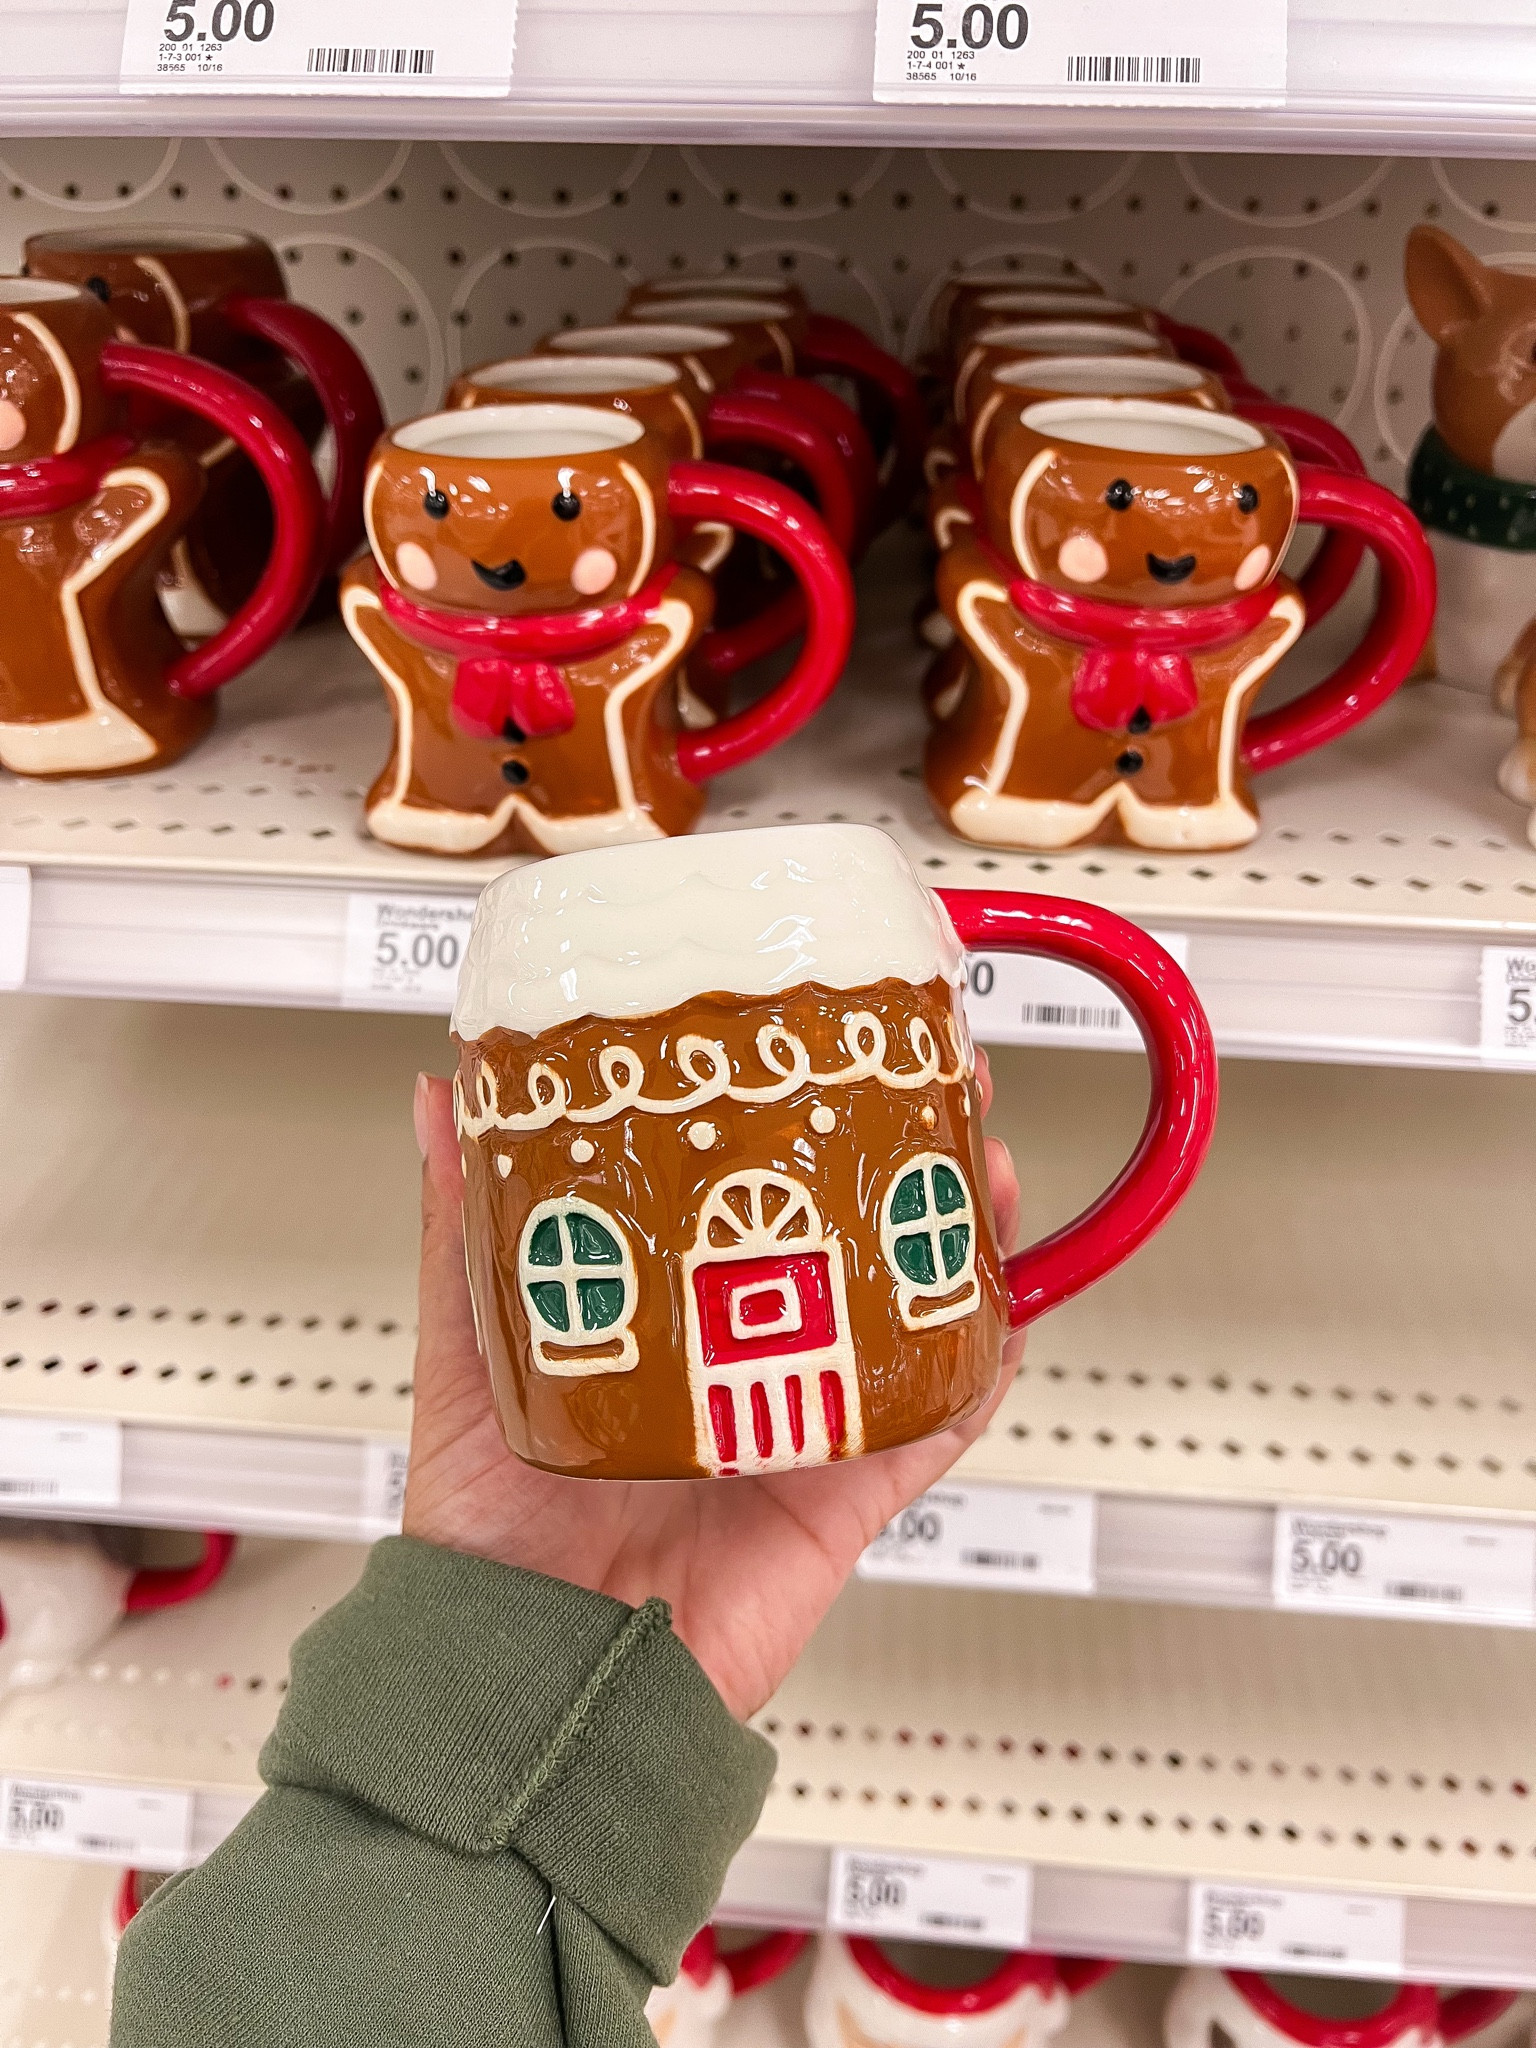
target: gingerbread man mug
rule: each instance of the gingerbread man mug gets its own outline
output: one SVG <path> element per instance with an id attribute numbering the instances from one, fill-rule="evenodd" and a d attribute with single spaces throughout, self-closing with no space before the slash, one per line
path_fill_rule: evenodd
<path id="1" fill-rule="evenodd" d="M 816 711 L 839 677 L 852 638 L 853 596 L 847 565 L 824 525 L 802 500 L 746 472 L 711 463 L 668 463 L 666 446 L 634 417 L 595 407 L 553 403 L 440 413 L 390 429 L 375 449 L 364 496 L 372 556 L 354 564 L 343 581 L 342 617 L 381 678 L 394 714 L 394 751 L 366 799 L 369 830 L 391 843 L 444 854 L 551 852 L 637 841 L 690 830 L 703 806 L 702 782 L 785 738 Z M 673 556 L 674 521 L 716 521 L 771 538 L 801 579 L 809 623 L 803 650 L 785 678 L 751 707 L 704 730 L 681 730 L 678 687 L 684 660 L 711 620 L 709 581 Z"/>
<path id="2" fill-rule="evenodd" d="M 360 499 L 365 460 L 384 423 L 377 394 L 364 364 L 342 334 L 321 316 L 290 301 L 276 253 L 261 237 L 237 231 L 136 227 L 49 231 L 28 237 L 24 251 L 25 274 L 82 286 L 103 300 L 121 337 L 195 356 L 238 375 L 285 414 L 313 454 L 325 429 L 331 432 L 333 457 L 321 545 L 322 569 L 337 573 L 362 542 Z M 157 410 L 151 420 L 155 434 L 172 438 L 198 461 L 205 477 L 204 495 L 162 581 L 162 597 L 174 627 L 190 640 L 215 632 L 252 595 L 272 547 L 272 520 L 260 470 L 243 448 L 215 426 L 180 410 Z"/>
<path id="3" fill-rule="evenodd" d="M 454 1099 L 465 1179 L 467 1266 L 477 1328 L 503 1430 L 517 1456 L 552 1471 L 594 1478 L 722 1477 L 809 1467 L 914 1441 L 970 1415 L 996 1386 L 1005 1336 L 1107 1272 L 1157 1228 L 1191 1185 L 1213 1128 L 1217 1074 L 1208 1026 L 1184 974 L 1150 938 L 1113 914 L 1064 900 L 983 891 L 928 893 L 895 841 L 867 825 L 810 824 L 606 849 L 509 870 L 481 893 L 452 1019 L 460 1056 Z M 985 1172 L 974 1054 L 963 1014 L 963 946 L 1044 953 L 1104 978 L 1131 1008 L 1150 1046 L 1153 1099 L 1139 1149 L 1112 1188 L 1071 1225 L 1005 1260 L 996 1243 Z"/>
<path id="4" fill-rule="evenodd" d="M 1418 524 L 1392 494 L 1364 479 L 1294 462 L 1278 438 L 1237 417 L 1151 401 L 1071 398 L 1032 405 L 1001 431 L 982 486 L 985 529 L 963 530 L 939 562 L 939 600 L 969 658 L 967 677 L 928 740 L 924 776 L 936 812 L 959 836 L 991 845 L 1049 849 L 1107 839 L 1171 852 L 1243 845 L 1259 830 L 1247 778 L 1336 737 L 1380 705 L 1410 671 L 1433 617 L 1434 568 Z M 1280 708 L 1249 721 L 1257 691 L 1305 626 L 1304 600 L 1278 567 L 1298 519 L 1355 530 L 1377 556 L 1381 571 L 1375 615 L 1362 641 L 1335 672 Z"/>
<path id="5" fill-rule="evenodd" d="M 1020 1951 L 994 1961 L 989 1955 L 832 1933 L 822 1936 L 806 1998 L 805 2027 L 808 2048 L 1045 2048 L 1068 2024 L 1073 1999 L 1115 1969 L 1115 1964 Z"/>
<path id="6" fill-rule="evenodd" d="M 1302 1979 L 1312 1996 L 1304 2005 L 1269 1977 L 1258 1973 L 1199 1968 L 1182 1973 L 1165 2010 L 1163 2028 L 1165 2048 L 1441 2048 L 1440 2006 L 1433 1986 L 1406 1983 L 1396 1988 Z M 1457 1999 L 1451 1998 L 1446 2007 L 1454 2011 Z M 1294 1990 L 1297 1979 L 1284 1980 Z"/>
<path id="7" fill-rule="evenodd" d="M 214 366 L 116 339 L 107 309 L 89 291 L 40 278 L 0 278 L 0 765 L 22 775 L 113 774 L 162 766 L 182 754 L 213 722 L 212 692 L 267 650 L 304 611 L 319 573 L 322 506 L 307 450 L 282 412 L 252 389 Z M 272 498 L 273 547 L 258 587 L 232 619 L 194 652 L 186 652 L 166 621 L 156 594 L 157 579 L 195 512 L 203 489 L 201 469 L 181 448 L 143 440 L 129 429 L 130 398 L 189 410 L 251 456 Z"/>

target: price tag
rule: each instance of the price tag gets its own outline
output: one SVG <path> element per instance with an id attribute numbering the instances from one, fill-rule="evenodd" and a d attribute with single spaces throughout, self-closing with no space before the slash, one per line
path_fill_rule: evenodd
<path id="1" fill-rule="evenodd" d="M 1282 1509 L 1277 1513 L 1273 1567 L 1274 1599 L 1282 1607 L 1525 1627 L 1536 1626 L 1536 1527 L 1429 1517 L 1381 1516 Z"/>
<path id="2" fill-rule="evenodd" d="M 119 1507 L 122 1490 L 122 1432 L 117 1422 L 65 1422 L 46 1418 L 0 1415 L 0 1508 L 11 1511 L 31 1505 L 89 1508 Z"/>
<path id="3" fill-rule="evenodd" d="M 1241 9 L 1223 9 L 1203 0 L 999 0 L 878 0 L 874 100 L 985 103 L 1237 106 L 1282 102 L 1287 82 L 1288 0 L 1251 0 Z"/>
<path id="4" fill-rule="evenodd" d="M 1195 1962 L 1254 1969 L 1300 1966 L 1309 1973 L 1332 1975 L 1378 1974 L 1398 1978 L 1404 1968 L 1405 1900 L 1343 1893 L 1272 1890 L 1197 1882 L 1190 1887 L 1189 1957 Z"/>
<path id="5" fill-rule="evenodd" d="M 886 1527 L 859 1559 L 859 1577 L 950 1586 L 1087 1594 L 1095 1591 L 1095 1497 L 1084 1492 L 1051 1492 L 1011 1486 L 945 1484 L 924 1494 Z"/>
<path id="6" fill-rule="evenodd" d="M 942 1943 L 1021 1949 L 1030 1944 L 1033 1875 L 1028 1865 L 941 1857 L 915 1857 L 838 1849 L 833 1852 L 828 1904 L 828 1924 L 842 1931 L 890 1937 L 909 1936 Z"/>
<path id="7" fill-rule="evenodd" d="M 219 95 L 320 94 L 339 97 L 416 96 L 503 96 L 509 91 L 516 21 L 516 0 L 452 0 L 427 8 L 415 0 L 128 0 L 119 79 L 123 92 Z"/>
<path id="8" fill-rule="evenodd" d="M 163 1871 L 182 1869 L 191 1860 L 192 1796 L 189 1792 L 7 1777 L 0 1781 L 0 1847 L 54 1857 L 105 1862 Z"/>
<path id="9" fill-rule="evenodd" d="M 341 995 L 346 1006 L 447 1014 L 452 1008 L 474 909 L 473 901 L 445 896 L 388 896 L 357 892 L 349 896 Z"/>
<path id="10" fill-rule="evenodd" d="M 408 1444 L 404 1442 L 372 1439 L 366 1443 L 362 1519 L 371 1535 L 398 1534 L 401 1526 L 408 1465 Z"/>
<path id="11" fill-rule="evenodd" d="M 1083 1043 L 1140 1051 L 1143 1042 L 1131 1014 L 1105 984 L 1081 969 L 1033 955 L 1010 953 L 974 953 L 967 957 L 966 1015 L 974 1036 L 983 1043 L 1060 1045 Z M 1190 939 L 1186 933 L 1148 933 L 1187 971 Z"/>
<path id="12" fill-rule="evenodd" d="M 0 865 L 0 990 L 13 990 L 23 986 L 26 979 L 30 944 L 31 876 L 28 867 L 17 865 Z"/>
<path id="13" fill-rule="evenodd" d="M 1484 947 L 1481 956 L 1480 993 L 1480 1050 L 1483 1057 L 1508 1062 L 1536 1064 L 1536 949 Z"/>

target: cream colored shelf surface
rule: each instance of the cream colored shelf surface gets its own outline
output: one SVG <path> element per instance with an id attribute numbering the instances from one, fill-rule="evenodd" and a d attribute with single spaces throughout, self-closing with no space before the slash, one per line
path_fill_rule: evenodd
<path id="1" fill-rule="evenodd" d="M 1530 19 L 1515 0 L 1481 0 L 1459 13 L 1443 0 L 1412 0 L 1385 14 L 1363 0 L 1292 0 L 1288 94 L 1282 108 L 1221 110 L 874 105 L 871 96 L 875 0 L 797 0 L 784 11 L 750 0 L 658 1 L 624 9 L 610 0 L 583 0 L 575 11 L 552 0 L 522 0 L 511 94 L 502 100 L 120 96 L 118 71 L 126 9 L 122 0 L 10 0 L 4 19 L 8 48 L 4 119 L 12 131 L 102 133 L 515 137 L 632 141 L 929 142 L 1042 146 L 1340 150 L 1394 148 L 1421 153 L 1444 147 L 1522 155 L 1528 147 L 1528 105 L 1519 90 L 1533 63 Z"/>
<path id="2" fill-rule="evenodd" d="M 1493 775 L 1512 728 L 1466 695 L 1433 685 L 1410 688 L 1358 733 L 1263 780 L 1263 834 L 1236 853 L 1177 858 L 1109 847 L 1033 856 L 959 842 L 932 817 L 918 773 L 924 727 L 915 688 L 923 663 L 907 624 L 921 568 L 908 535 L 884 545 L 862 580 L 863 629 L 851 673 L 825 711 L 791 743 L 721 781 L 711 793 L 706 831 L 846 818 L 877 824 L 897 836 L 932 885 L 1062 893 L 1106 905 L 1159 932 L 1186 935 L 1190 968 L 1226 1052 L 1418 1065 L 1480 1065 L 1478 980 L 1482 945 L 1536 941 L 1536 858 L 1520 811 L 1497 791 Z M 354 891 L 469 897 L 503 863 L 446 861 L 385 848 L 362 830 L 361 800 L 387 749 L 387 719 L 370 671 L 337 627 L 301 634 L 229 701 L 213 739 L 164 774 L 56 784 L 0 779 L 0 861 L 27 864 L 36 878 L 28 987 L 45 992 L 334 1006 L 341 1001 L 348 897 Z M 1297 673 L 1336 657 L 1350 619 L 1304 643 Z"/>
<path id="3" fill-rule="evenodd" d="M 722 1917 L 750 1923 L 817 1926 L 824 1917 L 830 1851 L 835 1845 L 1027 1861 L 1035 1871 L 1034 1942 L 1045 1949 L 1170 1963 L 1186 1956 L 1189 1884 L 1202 1879 L 1405 1896 L 1405 1974 L 1449 1981 L 1536 1985 L 1536 1830 L 1530 1794 L 1529 1700 L 1536 1685 L 1536 1636 L 1488 1631 L 1469 1660 L 1465 1631 L 1300 1618 L 854 1585 L 757 1723 L 779 1749 L 780 1767 L 757 1831 L 727 1877 Z M 193 1794 L 192 1855 L 205 1855 L 257 1797 L 256 1755 L 282 1698 L 290 1639 L 353 1581 L 363 1554 L 346 1546 L 273 1544 L 247 1542 L 224 1582 L 199 1602 L 126 1621 L 99 1654 L 44 1693 L 12 1695 L 0 1709 L 0 1771 L 34 1780 L 182 1789 Z"/>
<path id="4" fill-rule="evenodd" d="M 1204 1177 L 1170 1226 L 1123 1269 L 1032 1331 L 1018 1385 L 963 1469 L 973 1479 L 1097 1496 L 1096 1586 L 1103 1596 L 1268 1605 L 1277 1506 L 1310 1504 L 1536 1524 L 1536 1416 L 1528 1312 L 1536 1094 L 1517 1077 L 1229 1063 L 1216 1141 Z M 408 1102 L 418 1068 L 449 1068 L 447 1033 L 433 1020 L 9 998 L 0 1001 L 0 1074 L 10 1122 L 0 1175 L 0 1413 L 119 1421 L 123 1430 L 122 1521 L 356 1539 L 385 1526 L 382 1459 L 404 1447 L 413 1367 L 417 1173 Z M 1135 1138 L 1146 1088 L 1140 1063 L 1107 1054 L 1003 1050 L 994 1055 L 996 1129 L 1019 1161 L 1028 1236 L 1043 1235 L 1106 1184 Z"/>

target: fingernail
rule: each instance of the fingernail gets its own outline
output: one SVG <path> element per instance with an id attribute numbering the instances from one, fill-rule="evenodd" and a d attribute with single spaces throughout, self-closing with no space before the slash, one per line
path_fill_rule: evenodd
<path id="1" fill-rule="evenodd" d="M 413 1124 L 420 1154 L 425 1159 L 428 1147 L 428 1078 L 423 1071 L 417 1075 L 413 1100 Z"/>

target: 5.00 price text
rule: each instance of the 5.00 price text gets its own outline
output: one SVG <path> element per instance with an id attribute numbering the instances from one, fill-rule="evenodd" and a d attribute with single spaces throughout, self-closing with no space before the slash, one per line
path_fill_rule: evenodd
<path id="1" fill-rule="evenodd" d="M 987 47 L 995 37 L 1000 48 L 1013 52 L 1022 48 L 1029 34 L 1029 18 L 1026 9 L 1015 0 L 1010 0 L 995 12 L 984 0 L 970 0 L 960 18 L 960 38 L 968 50 L 975 52 Z M 925 51 L 935 50 L 942 44 L 951 49 L 957 47 L 956 37 L 947 35 L 942 7 L 937 0 L 918 0 L 913 17 L 910 41 L 913 48 Z"/>
<path id="2" fill-rule="evenodd" d="M 242 37 L 252 43 L 263 43 L 272 34 L 275 23 L 275 0 L 216 0 L 208 30 L 198 30 L 194 9 L 184 0 L 173 0 L 166 16 L 164 39 L 172 43 L 201 42 L 230 43 Z"/>

